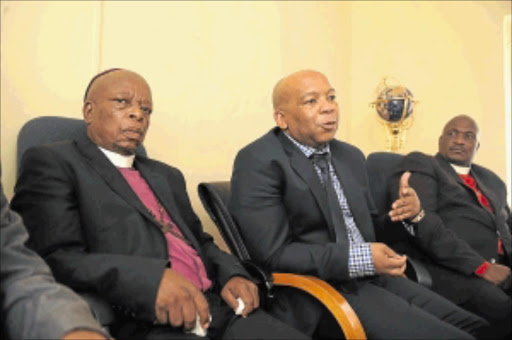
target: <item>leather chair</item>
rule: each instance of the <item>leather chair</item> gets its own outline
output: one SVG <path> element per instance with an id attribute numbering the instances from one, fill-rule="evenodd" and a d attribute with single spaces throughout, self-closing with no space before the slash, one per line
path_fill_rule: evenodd
<path id="1" fill-rule="evenodd" d="M 229 181 L 200 183 L 198 187 L 199 196 L 205 209 L 217 227 L 232 254 L 238 257 L 255 276 L 260 278 L 265 288 L 266 299 L 271 300 L 273 296 L 273 286 L 285 286 L 303 290 L 317 299 L 329 310 L 338 323 L 346 339 L 366 339 L 366 335 L 358 317 L 344 297 L 330 285 L 324 281 L 314 277 L 290 273 L 268 273 L 251 262 L 251 259 L 239 230 L 227 207 L 231 194 L 231 185 Z"/>
<path id="2" fill-rule="evenodd" d="M 402 160 L 403 155 L 387 152 L 375 152 L 368 155 L 366 162 L 366 166 L 370 189 L 374 203 L 380 216 L 387 214 L 391 207 L 392 201 L 389 185 L 390 179 L 394 171 Z M 408 256 L 408 260 L 406 272 L 406 276 L 424 286 L 432 288 L 432 280 L 431 276 L 425 267 L 419 261 Z M 383 226 L 380 226 L 381 230 L 376 230 L 377 239 L 388 244 L 397 251 L 401 249 L 399 244 L 395 243 L 395 239 L 407 239 L 406 232 L 404 228 L 397 229 L 397 225 L 390 223 Z"/>
<path id="3" fill-rule="evenodd" d="M 84 121 L 80 119 L 50 116 L 44 116 L 35 118 L 25 123 L 18 135 L 17 142 L 17 168 L 19 172 L 21 160 L 25 151 L 33 146 L 52 143 L 72 139 L 75 137 L 86 134 L 86 125 Z M 102 326 L 107 328 L 115 321 L 115 314 L 110 305 L 96 294 L 92 292 L 76 292 L 88 302 L 91 307 L 93 313 Z M 135 151 L 139 155 L 146 156 L 146 151 L 142 145 Z"/>

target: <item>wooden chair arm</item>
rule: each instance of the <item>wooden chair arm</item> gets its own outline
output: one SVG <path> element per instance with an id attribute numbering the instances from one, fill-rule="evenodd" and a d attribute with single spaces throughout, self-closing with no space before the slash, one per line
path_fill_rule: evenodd
<path id="1" fill-rule="evenodd" d="M 358 317 L 350 305 L 342 295 L 330 285 L 324 281 L 314 277 L 288 273 L 273 273 L 273 281 L 274 285 L 292 287 L 303 290 L 313 296 L 323 304 L 331 313 L 335 318 L 340 326 L 344 334 L 346 339 L 366 339 L 366 335 Z"/>

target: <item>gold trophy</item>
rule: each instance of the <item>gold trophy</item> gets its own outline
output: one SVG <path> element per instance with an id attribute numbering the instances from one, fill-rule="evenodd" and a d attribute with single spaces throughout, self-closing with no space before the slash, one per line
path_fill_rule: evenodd
<path id="1" fill-rule="evenodd" d="M 414 99 L 412 92 L 404 86 L 400 85 L 388 85 L 388 76 L 381 81 L 377 89 L 377 99 L 369 105 L 375 108 L 380 118 L 379 121 L 386 125 L 388 141 L 387 150 L 396 153 L 402 153 L 406 135 L 406 130 L 412 125 L 414 106 L 417 102 Z"/>

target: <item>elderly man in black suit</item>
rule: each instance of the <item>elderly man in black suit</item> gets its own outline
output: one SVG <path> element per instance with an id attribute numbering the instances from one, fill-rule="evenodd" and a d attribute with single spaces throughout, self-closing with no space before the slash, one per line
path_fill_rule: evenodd
<path id="1" fill-rule="evenodd" d="M 92 79 L 84 98 L 83 112 L 88 134 L 76 139 L 29 149 L 22 158 L 20 176 L 17 182 L 12 207 L 22 215 L 30 234 L 29 244 L 46 259 L 58 280 L 77 290 L 86 290 L 97 294 L 119 311 L 119 323 L 112 327 L 115 336 L 121 338 L 195 338 L 206 335 L 213 338 L 305 338 L 302 334 L 278 321 L 259 309 L 258 289 L 240 262 L 233 256 L 222 251 L 215 245 L 211 236 L 203 232 L 200 221 L 192 209 L 186 190 L 184 177 L 178 169 L 148 158 L 134 155 L 134 151 L 143 141 L 148 129 L 153 106 L 150 88 L 141 76 L 128 70 L 112 69 L 101 73 Z"/>
<path id="2" fill-rule="evenodd" d="M 298 273 L 319 277 L 340 289 L 358 315 L 369 338 L 384 339 L 470 338 L 469 332 L 476 332 L 485 322 L 476 316 L 465 311 L 438 295 L 404 277 L 406 258 L 397 254 L 384 244 L 375 242 L 373 217 L 377 217 L 369 191 L 365 168 L 365 156 L 356 147 L 334 139 L 339 120 L 335 91 L 323 74 L 313 71 L 299 71 L 288 76 L 278 82 L 273 91 L 274 115 L 277 127 L 241 150 L 236 157 L 232 177 L 232 195 L 231 208 L 254 259 L 271 270 Z M 317 334 L 323 337 L 331 335 L 328 319 L 317 304 L 310 298 L 300 293 L 284 289 L 276 292 L 273 313 L 280 318 L 294 324 L 308 334 Z M 417 222 L 420 205 L 414 190 L 408 187 L 406 174 L 402 179 L 401 196 L 396 202 L 399 207 L 391 212 L 391 218 L 398 220 L 409 218 Z"/>
<path id="3" fill-rule="evenodd" d="M 413 152 L 404 158 L 391 184 L 391 192 L 396 194 L 399 184 L 399 179 L 404 171 L 411 171 L 410 185 L 417 191 L 426 215 L 424 220 L 406 233 L 400 250 L 415 256 L 426 265 L 433 279 L 433 290 L 448 298 L 460 306 L 487 319 L 491 323 L 487 334 L 492 338 L 509 338 L 512 303 L 510 295 L 511 231 L 511 214 L 506 202 L 506 186 L 498 176 L 488 169 L 473 163 L 473 159 L 479 147 L 479 130 L 475 121 L 467 115 L 459 115 L 447 122 L 439 139 L 439 151 L 434 157 L 418 152 Z"/>

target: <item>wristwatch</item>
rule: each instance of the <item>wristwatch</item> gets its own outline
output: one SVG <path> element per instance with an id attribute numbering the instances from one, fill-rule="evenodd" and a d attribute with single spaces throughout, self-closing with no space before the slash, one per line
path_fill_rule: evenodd
<path id="1" fill-rule="evenodd" d="M 425 215 L 425 211 L 422 209 L 421 208 L 419 212 L 414 218 L 410 219 L 410 221 L 411 223 L 416 224 L 420 222 L 424 217 Z"/>

